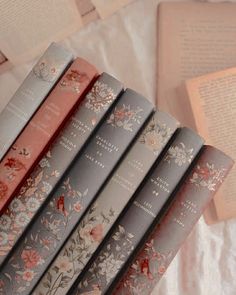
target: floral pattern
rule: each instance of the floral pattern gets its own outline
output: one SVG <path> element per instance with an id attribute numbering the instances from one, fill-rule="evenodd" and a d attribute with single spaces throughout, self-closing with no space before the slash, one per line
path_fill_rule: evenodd
<path id="1" fill-rule="evenodd" d="M 58 171 L 51 169 L 51 152 L 48 152 L 45 156 L 40 162 L 36 169 L 32 174 L 26 181 L 25 185 L 21 188 L 20 192 L 11 202 L 9 206 L 4 215 L 0 216 L 0 236 L 4 237 L 4 244 L 0 243 L 0 262 L 7 255 L 9 251 L 24 229 L 28 224 L 37 211 L 47 195 L 51 191 L 52 187 L 49 183 L 50 182 L 57 179 L 60 174 Z"/>
<path id="2" fill-rule="evenodd" d="M 0 180 L 0 199 L 5 198 L 6 195 L 8 191 L 8 187 L 4 182 Z"/>
<path id="3" fill-rule="evenodd" d="M 194 152 L 193 148 L 189 149 L 185 146 L 185 144 L 181 142 L 178 146 L 171 146 L 168 150 L 168 151 L 164 159 L 165 162 L 166 160 L 169 164 L 170 163 L 172 162 L 181 167 L 182 166 L 188 163 L 192 163 L 191 162 L 193 158 L 193 152 Z"/>
<path id="4" fill-rule="evenodd" d="M 24 291 L 30 285 L 32 280 L 37 276 L 38 272 L 37 272 L 44 264 L 48 257 L 57 250 L 58 241 L 61 240 L 68 225 L 73 217 L 78 215 L 79 204 L 82 211 L 83 206 L 83 200 L 89 191 L 87 190 L 82 193 L 78 190 L 73 189 L 70 183 L 70 179 L 68 178 L 63 183 L 61 187 L 63 191 L 62 194 L 56 195 L 50 202 L 46 212 L 41 218 L 40 221 L 41 226 L 38 228 L 33 230 L 25 239 L 22 246 L 15 256 L 14 254 L 10 262 L 11 268 L 15 271 L 11 272 L 5 271 L 3 276 L 1 275 L 5 285 L 5 280 L 15 281 L 10 286 L 12 289 L 12 294 L 17 294 Z M 28 214 L 21 212 L 17 217 L 17 222 L 23 224 L 27 222 Z M 68 267 L 65 260 L 58 264 L 68 270 Z M 66 205 L 65 198 L 71 200 Z M 8 219 L 4 222 L 7 223 Z M 97 232 L 95 235 L 97 238 Z"/>
<path id="5" fill-rule="evenodd" d="M 173 132 L 174 131 L 169 128 L 166 124 L 159 122 L 155 115 L 153 117 L 150 122 L 147 126 L 142 133 L 140 138 L 140 142 L 144 144 L 152 151 L 157 155 L 162 149 L 165 144 L 166 144 L 170 137 Z"/>
<path id="6" fill-rule="evenodd" d="M 133 234 L 127 232 L 123 226 L 119 225 L 114 233 L 111 238 L 111 241 L 108 242 L 104 248 L 99 254 L 95 261 L 89 269 L 86 276 L 82 280 L 79 285 L 79 294 L 86 294 L 86 291 L 90 290 L 95 285 L 99 291 L 105 288 L 115 276 L 124 263 L 126 256 L 132 252 L 134 248 L 132 242 Z"/>
<path id="7" fill-rule="evenodd" d="M 108 117 L 107 123 L 110 124 L 114 127 L 121 127 L 128 131 L 133 131 L 132 127 L 134 122 L 137 122 L 139 125 L 141 117 L 140 114 L 143 110 L 139 107 L 138 106 L 136 110 L 132 110 L 129 104 L 127 106 L 123 104 L 123 106 L 116 106 L 113 111 L 109 118 Z"/>
<path id="8" fill-rule="evenodd" d="M 31 157 L 31 153 L 29 149 L 25 147 L 21 148 L 16 145 L 15 145 L 11 148 L 11 152 L 12 156 L 7 158 L 7 159 L 2 162 L 2 167 L 5 171 L 4 172 L 4 176 L 8 182 L 10 182 L 14 180 L 17 175 L 18 172 L 19 174 L 22 170 L 26 170 L 26 166 L 24 164 L 24 160 L 29 158 Z M 1 189 L 1 182 L 4 183 L 0 180 L 0 196 L 3 189 L 3 186 Z M 5 197 L 6 195 L 6 190 L 5 192 Z"/>
<path id="9" fill-rule="evenodd" d="M 107 109 L 107 108 L 114 100 L 116 96 L 116 95 L 111 87 L 110 87 L 106 84 L 98 80 L 97 80 L 93 86 L 90 92 L 87 94 L 85 102 L 85 107 L 95 112 L 96 113 L 100 113 L 102 109 L 103 110 Z"/>
<path id="10" fill-rule="evenodd" d="M 165 272 L 174 254 L 170 251 L 166 253 L 159 252 L 154 244 L 154 239 L 151 239 L 145 246 L 144 251 L 140 252 L 140 254 L 133 264 L 130 267 L 128 272 L 125 277 L 118 286 L 125 290 L 125 294 L 136 295 L 142 294 L 146 294 L 152 291 L 152 281 L 157 278 L 161 278 Z M 121 294 L 118 291 L 117 294 Z M 148 284 L 147 282 L 151 282 Z"/>
<path id="11" fill-rule="evenodd" d="M 49 57 L 43 56 L 34 67 L 33 69 L 33 73 L 39 78 L 44 81 L 49 82 L 54 82 L 58 76 L 58 75 L 61 70 L 60 68 L 63 64 L 64 63 L 63 60 L 57 60 L 51 56 Z"/>
<path id="12" fill-rule="evenodd" d="M 206 162 L 204 165 L 197 165 L 192 174 L 190 181 L 194 185 L 204 187 L 211 191 L 215 191 L 216 187 L 219 183 L 222 183 L 225 176 L 225 169 L 217 169 L 214 164 L 210 164 Z"/>
<path id="13" fill-rule="evenodd" d="M 83 83 L 88 80 L 89 80 L 89 78 L 86 73 L 80 73 L 78 70 L 72 69 L 67 73 L 66 73 L 62 80 L 60 82 L 60 87 L 65 91 L 74 92 L 79 94 L 80 92 L 81 83 Z"/>
<path id="14" fill-rule="evenodd" d="M 36 289 L 35 294 L 38 294 L 38 290 L 51 294 L 51 292 L 57 293 L 60 288 L 64 289 L 69 288 L 78 274 L 82 271 L 83 267 L 87 262 L 89 258 L 94 252 L 106 233 L 106 226 L 114 221 L 115 213 L 112 207 L 106 214 L 98 210 L 99 206 L 96 202 L 90 207 L 88 212 L 82 220 L 79 225 L 62 250 L 52 265 L 49 269 Z M 110 267 L 112 262 L 114 261 L 110 261 Z M 101 268 L 105 268 L 105 266 Z"/>

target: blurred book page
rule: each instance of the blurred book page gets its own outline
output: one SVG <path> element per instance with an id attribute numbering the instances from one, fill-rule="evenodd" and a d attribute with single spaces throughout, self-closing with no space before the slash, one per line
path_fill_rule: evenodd
<path id="1" fill-rule="evenodd" d="M 190 104 L 187 98 L 178 94 L 178 87 L 187 79 L 228 68 L 236 66 L 236 4 L 230 3 L 170 2 L 164 2 L 159 5 L 158 14 L 158 39 L 157 50 L 158 54 L 157 63 L 157 105 L 162 110 L 168 111 L 179 120 L 182 124 L 195 129 L 193 117 Z"/>
<path id="2" fill-rule="evenodd" d="M 8 60 L 6 58 L 1 51 L 0 52 L 0 65 Z"/>
<path id="3" fill-rule="evenodd" d="M 125 6 L 132 2 L 133 0 L 96 0 L 92 0 L 92 2 L 96 8 L 101 18 L 105 18 L 111 15 L 118 10 L 124 6 Z"/>
<path id="4" fill-rule="evenodd" d="M 224 71 L 218 72 L 190 80 L 186 82 L 187 91 L 191 104 L 197 128 L 199 132 L 205 139 L 209 139 L 209 143 L 217 147 L 236 160 L 236 118 L 236 68 L 232 68 Z M 219 220 L 223 220 L 236 217 L 236 166 L 234 166 L 222 187 L 219 193 L 216 194 L 214 200 L 217 216 Z"/>
<path id="5" fill-rule="evenodd" d="M 11 0 L 0 0 L 0 9 L 1 13 L 0 24 L 0 49 L 10 62 L 14 64 L 32 59 L 39 54 L 53 41 L 59 41 L 79 29 L 82 25 L 82 21 L 74 0 L 23 0 L 19 1 Z"/>
<path id="6" fill-rule="evenodd" d="M 91 0 L 76 0 L 76 3 L 78 8 L 84 25 L 85 25 L 100 18 L 98 13 L 96 9 Z"/>

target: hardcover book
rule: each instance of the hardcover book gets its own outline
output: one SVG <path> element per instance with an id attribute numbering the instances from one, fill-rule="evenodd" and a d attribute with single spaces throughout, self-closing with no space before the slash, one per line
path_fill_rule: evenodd
<path id="1" fill-rule="evenodd" d="M 59 295 L 67 294 L 73 284 L 97 249 L 120 214 L 125 207 L 152 166 L 166 145 L 172 137 L 179 124 L 175 119 L 164 113 L 156 111 L 123 160 L 119 166 L 114 172 L 111 178 L 90 208 L 70 237 L 35 289 L 34 294 L 46 294 L 52 291 Z M 66 270 L 60 267 L 63 260 L 68 266 Z"/>
<path id="2" fill-rule="evenodd" d="M 209 143 L 216 146 L 229 155 L 235 160 L 236 158 L 236 148 L 235 150 L 236 140 L 235 132 L 236 124 L 235 116 L 236 102 L 236 68 L 233 68 L 188 80 L 185 83 L 187 96 L 191 104 L 198 132 L 207 139 Z M 236 167 L 233 167 L 228 177 L 219 192 L 215 195 L 210 207 L 205 214 L 206 220 L 209 224 L 236 217 L 236 198 L 235 194 L 236 188 Z"/>
<path id="3" fill-rule="evenodd" d="M 71 113 L 84 96 L 88 87 L 93 81 L 97 74 L 96 69 L 86 61 L 79 58 L 77 58 L 70 67 L 30 121 L 7 154 L 5 155 L 0 164 L 0 192 L 1 196 L 0 203 L 0 213 L 1 215 L 6 207 L 16 194 L 26 178 L 30 173 L 35 165 L 37 164 L 53 139 L 58 133 L 65 122 Z M 6 189 L 3 191 L 3 187 Z"/>
<path id="4" fill-rule="evenodd" d="M 209 202 L 221 185 L 223 181 L 233 165 L 232 159 L 220 151 L 211 146 L 205 146 L 200 156 L 194 164 L 189 175 L 181 186 L 177 193 L 174 201 L 167 213 L 161 221 L 153 230 L 151 234 L 146 240 L 145 244 L 135 258 L 125 275 L 112 295 L 123 295 L 127 294 L 138 295 L 149 295 L 162 277 L 176 254 L 198 220 Z"/>
<path id="5" fill-rule="evenodd" d="M 64 173 L 74 160 L 76 156 L 78 157 L 82 149 L 95 130 L 100 124 L 104 116 L 109 110 L 113 104 L 118 98 L 123 89 L 122 84 L 110 75 L 103 73 L 98 78 L 93 86 L 86 96 L 77 108 L 46 154 L 35 168 L 20 190 L 19 194 L 13 199 L 4 213 L 0 218 L 0 234 L 1 238 L 0 247 L 0 266 L 6 260 L 12 249 L 16 244 L 25 230 L 29 226 L 32 219 L 36 216 L 39 209 L 47 199 L 61 179 Z M 67 83 L 63 82 L 64 87 L 71 85 L 68 89 L 77 87 L 78 83 L 72 79 Z"/>
<path id="6" fill-rule="evenodd" d="M 1 269 L 0 277 L 3 286 L 2 290 L 2 294 L 28 294 L 32 292 L 38 281 L 51 263 L 87 209 L 90 204 L 97 195 L 113 170 L 142 127 L 153 111 L 153 105 L 146 99 L 132 90 L 127 90 L 120 98 L 106 118 L 104 122 L 94 134 L 88 145 L 84 149 L 82 155 L 75 160 L 60 182 L 49 199 L 47 203 L 39 213 L 37 218 L 32 223 L 27 232 L 15 248 L 7 263 Z"/>
<path id="7" fill-rule="evenodd" d="M 74 290 L 70 294 L 86 294 L 86 292 L 90 292 L 98 290 L 98 294 L 111 294 L 116 282 L 125 271 L 129 262 L 140 247 L 145 236 L 155 224 L 157 224 L 172 200 L 176 189 L 186 174 L 192 162 L 199 152 L 203 145 L 203 139 L 191 130 L 187 128 L 182 128 L 177 134 L 170 147 L 161 160 L 154 168 L 147 180 L 140 189 L 129 207 L 112 230 L 112 233 L 98 252 L 95 258 L 88 269 L 80 279 L 74 286 Z"/>
<path id="8" fill-rule="evenodd" d="M 72 60 L 73 57 L 71 53 L 62 47 L 54 43 L 52 43 L 29 74 L 8 103 L 5 109 L 0 113 L 0 161 L 16 139 L 32 116 L 49 93 L 68 65 Z"/>

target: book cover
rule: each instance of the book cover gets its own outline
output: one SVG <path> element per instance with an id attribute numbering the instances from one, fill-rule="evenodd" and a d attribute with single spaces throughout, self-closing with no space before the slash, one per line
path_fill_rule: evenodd
<path id="1" fill-rule="evenodd" d="M 109 181 L 93 203 L 68 240 L 35 289 L 34 294 L 46 294 L 52 291 L 59 295 L 67 294 L 71 287 L 103 240 L 105 239 L 108 232 L 120 214 L 132 197 L 142 181 L 173 135 L 179 124 L 175 119 L 160 111 L 156 111 L 127 154 L 113 174 Z M 60 267 L 63 261 L 69 266 L 66 270 Z"/>
<path id="2" fill-rule="evenodd" d="M 6 260 L 12 249 L 16 244 L 25 230 L 29 226 L 32 219 L 36 216 L 38 211 L 47 199 L 61 179 L 63 175 L 75 158 L 79 156 L 82 149 L 102 121 L 104 116 L 109 110 L 113 104 L 118 98 L 123 89 L 122 84 L 110 75 L 103 73 L 98 78 L 83 100 L 76 109 L 64 128 L 62 130 L 38 165 L 34 169 L 18 193 L 0 218 L 0 234 L 1 238 L 0 247 L 0 266 Z M 63 82 L 63 87 L 67 87 L 67 83 Z"/>
<path id="3" fill-rule="evenodd" d="M 119 219 L 110 236 L 99 251 L 88 269 L 76 284 L 72 294 L 86 294 L 86 292 L 91 292 L 97 289 L 99 294 L 111 294 L 116 282 L 125 271 L 130 260 L 140 247 L 145 236 L 150 230 L 154 224 L 158 223 L 164 213 L 166 208 L 173 199 L 173 194 L 188 170 L 192 162 L 198 154 L 203 145 L 203 139 L 190 129 L 186 128 L 182 128 L 177 134 L 170 147 L 161 160 L 154 168 L 148 178 L 136 195 L 132 203 L 126 211 L 124 215 Z"/>
<path id="4" fill-rule="evenodd" d="M 97 74 L 97 72 L 95 68 L 83 59 L 77 58 L 66 72 L 53 90 L 32 118 L 26 127 L 15 142 L 11 149 L 7 153 L 2 160 L 0 164 L 0 183 L 6 188 L 4 193 L 0 190 L 1 197 L 0 202 L 0 214 L 3 214 L 5 208 L 18 192 L 24 181 L 41 158 L 48 146 L 58 133 L 76 106 L 82 99 L 87 90 L 88 86 L 92 83 Z"/>
<path id="5" fill-rule="evenodd" d="M 0 115 L 0 161 L 26 125 L 32 116 L 50 92 L 73 58 L 72 54 L 68 51 L 55 43 L 52 43 L 25 79 Z"/>
<path id="6" fill-rule="evenodd" d="M 162 277 L 178 251 L 197 222 L 207 205 L 219 188 L 232 167 L 233 163 L 232 159 L 219 150 L 211 146 L 205 146 L 200 156 L 194 164 L 188 176 L 176 194 L 175 200 L 162 220 L 153 230 L 151 234 L 146 240 L 144 245 L 133 261 L 125 275 L 112 295 L 141 295 L 149 295 Z"/>
<path id="7" fill-rule="evenodd" d="M 8 261 L 1 269 L 0 276 L 3 285 L 2 294 L 21 293 L 22 295 L 31 293 L 38 281 L 51 263 L 93 200 L 97 195 L 113 170 L 142 127 L 153 111 L 153 105 L 146 99 L 142 96 L 131 90 L 127 90 L 120 98 L 106 118 L 104 122 L 94 134 L 89 143 L 83 151 L 82 155 L 75 160 L 70 168 L 66 173 L 44 207 L 39 213 L 37 218 L 30 226 L 26 234 L 17 245 Z"/>

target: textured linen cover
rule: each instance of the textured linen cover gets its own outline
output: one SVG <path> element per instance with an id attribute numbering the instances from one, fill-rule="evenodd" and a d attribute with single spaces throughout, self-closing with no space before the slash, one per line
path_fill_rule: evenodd
<path id="1" fill-rule="evenodd" d="M 124 82 L 127 87 L 135 89 L 155 102 L 156 90 L 156 19 L 157 0 L 137 0 L 124 8 L 108 19 L 89 24 L 80 31 L 72 35 L 63 42 L 74 54 L 87 59 L 99 69 L 107 72 Z M 153 290 L 153 295 L 236 295 L 236 241 L 235 237 L 236 227 L 236 219 L 208 227 L 202 218 L 181 249 L 158 286 Z M 4 107 L 35 62 L 19 66 L 0 76 L 0 111 Z"/>

